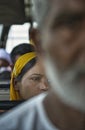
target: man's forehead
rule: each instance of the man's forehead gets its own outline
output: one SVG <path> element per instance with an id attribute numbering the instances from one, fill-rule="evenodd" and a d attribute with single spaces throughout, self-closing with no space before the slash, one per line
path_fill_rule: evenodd
<path id="1" fill-rule="evenodd" d="M 54 9 L 58 9 L 58 11 L 62 11 L 61 10 L 63 11 L 64 10 L 72 12 L 85 12 L 85 0 L 51 0 L 52 2 L 51 6 L 52 5 L 51 7 Z"/>

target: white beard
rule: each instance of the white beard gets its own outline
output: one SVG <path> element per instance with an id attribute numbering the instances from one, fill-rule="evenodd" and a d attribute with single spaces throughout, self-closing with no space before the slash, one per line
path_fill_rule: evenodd
<path id="1" fill-rule="evenodd" d="M 77 66 L 70 70 L 63 72 L 65 73 L 60 73 L 60 71 L 55 68 L 57 68 L 49 58 L 48 57 L 45 61 L 45 66 L 48 79 L 49 78 L 51 86 L 53 87 L 55 93 L 60 97 L 62 101 L 68 105 L 73 107 L 81 111 L 84 111 L 85 113 L 85 81 L 84 84 L 78 83 L 80 82 L 76 80 L 78 72 L 77 72 L 80 67 L 77 68 Z M 82 66 L 81 67 L 82 69 Z"/>

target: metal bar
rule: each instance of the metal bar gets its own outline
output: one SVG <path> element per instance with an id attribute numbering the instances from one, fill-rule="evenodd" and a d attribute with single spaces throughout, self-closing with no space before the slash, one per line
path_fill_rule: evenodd
<path id="1" fill-rule="evenodd" d="M 0 101 L 0 110 L 8 110 L 24 102 L 24 100 L 20 101 Z"/>

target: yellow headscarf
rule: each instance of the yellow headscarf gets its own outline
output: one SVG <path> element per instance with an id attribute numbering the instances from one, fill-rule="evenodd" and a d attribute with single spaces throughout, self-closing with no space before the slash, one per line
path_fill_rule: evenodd
<path id="1" fill-rule="evenodd" d="M 10 100 L 20 100 L 21 99 L 19 95 L 18 91 L 15 90 L 13 84 L 13 79 L 17 77 L 20 73 L 24 66 L 31 60 L 36 57 L 36 53 L 34 52 L 29 52 L 31 53 L 27 53 L 19 57 L 15 64 L 12 74 L 11 78 L 10 89 Z"/>
<path id="2" fill-rule="evenodd" d="M 34 46 L 35 48 L 35 44 L 31 38 L 30 43 L 30 44 Z"/>

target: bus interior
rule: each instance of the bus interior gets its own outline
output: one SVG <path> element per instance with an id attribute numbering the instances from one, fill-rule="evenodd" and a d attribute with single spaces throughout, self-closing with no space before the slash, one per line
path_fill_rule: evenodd
<path id="1" fill-rule="evenodd" d="M 34 27 L 35 25 L 36 27 L 36 24 L 33 19 L 32 16 L 32 6 L 33 8 L 32 1 L 30 0 L 0 0 L 0 48 L 2 48 L 6 49 L 6 50 L 9 54 L 13 48 L 14 47 L 20 43 L 29 43 L 29 32 L 28 34 L 30 26 Z M 16 101 L 12 102 L 14 101 L 9 101 L 9 91 L 10 81 L 3 81 L 1 82 L 0 80 L 0 111 L 1 109 L 0 113 L 3 113 L 2 109 L 3 110 L 8 110 L 17 105 L 20 103 L 21 103 L 21 101 L 19 102 Z"/>

